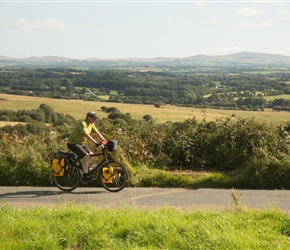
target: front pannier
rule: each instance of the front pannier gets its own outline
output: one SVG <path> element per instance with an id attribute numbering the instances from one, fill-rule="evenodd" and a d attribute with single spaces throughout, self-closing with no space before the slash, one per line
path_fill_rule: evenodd
<path id="1" fill-rule="evenodd" d="M 113 181 L 114 172 L 114 168 L 110 166 L 111 167 L 103 167 L 102 170 L 102 182 L 105 183 L 112 183 Z"/>
<path id="2" fill-rule="evenodd" d="M 107 145 L 108 151 L 109 151 L 113 152 L 117 150 L 118 144 L 117 140 L 109 140 L 106 145 Z"/>

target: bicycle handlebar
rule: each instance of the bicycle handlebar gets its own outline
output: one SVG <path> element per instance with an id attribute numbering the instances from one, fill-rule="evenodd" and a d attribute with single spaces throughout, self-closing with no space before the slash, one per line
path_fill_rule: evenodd
<path id="1" fill-rule="evenodd" d="M 107 147 L 107 145 L 108 141 L 106 139 L 105 141 L 97 142 L 96 145 L 98 147 L 102 145 L 105 147 Z"/>

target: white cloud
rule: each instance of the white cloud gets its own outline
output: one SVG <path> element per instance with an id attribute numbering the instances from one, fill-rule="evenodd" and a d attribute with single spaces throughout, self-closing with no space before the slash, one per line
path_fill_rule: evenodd
<path id="1" fill-rule="evenodd" d="M 271 28 L 272 26 L 272 24 L 265 22 L 258 23 L 254 23 L 240 22 L 241 23 L 236 23 L 229 25 L 232 27 L 237 28 L 250 29 L 267 28 Z"/>
<path id="2" fill-rule="evenodd" d="M 243 8 L 239 10 L 232 13 L 231 15 L 234 16 L 256 16 L 261 14 L 262 12 L 262 11 L 258 9 L 248 8 Z"/>
<path id="3" fill-rule="evenodd" d="M 20 19 L 15 21 L 0 21 L 0 28 L 13 28 L 25 30 L 61 30 L 65 29 L 69 27 L 65 22 L 59 19 L 51 18 L 47 19 L 38 21 L 28 21 L 24 19 Z"/>

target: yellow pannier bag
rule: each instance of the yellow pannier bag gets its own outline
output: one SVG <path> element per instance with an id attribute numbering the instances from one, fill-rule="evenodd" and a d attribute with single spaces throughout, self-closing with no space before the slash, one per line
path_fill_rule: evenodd
<path id="1" fill-rule="evenodd" d="M 102 170 L 102 182 L 105 183 L 113 183 L 114 172 L 114 168 L 111 166 L 109 167 L 103 167 Z"/>
<path id="2" fill-rule="evenodd" d="M 56 158 L 52 160 L 52 165 L 53 175 L 56 176 L 63 176 L 64 174 L 66 164 L 66 160 L 64 158 L 58 159 L 57 160 Z"/>

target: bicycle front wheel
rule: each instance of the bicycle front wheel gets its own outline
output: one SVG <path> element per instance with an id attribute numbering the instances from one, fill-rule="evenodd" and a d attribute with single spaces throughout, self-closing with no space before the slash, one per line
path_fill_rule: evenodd
<path id="1" fill-rule="evenodd" d="M 80 183 L 81 173 L 78 167 L 74 165 L 72 166 L 68 166 L 63 176 L 53 176 L 54 183 L 55 183 L 58 188 L 64 191 L 71 191 L 78 187 L 79 183 Z"/>
<path id="2" fill-rule="evenodd" d="M 100 169 L 100 174 L 99 174 L 101 181 L 102 185 L 107 191 L 114 192 L 118 192 L 125 188 L 128 184 L 128 173 L 125 167 L 121 163 L 114 161 L 109 161 L 109 162 L 103 165 Z"/>

